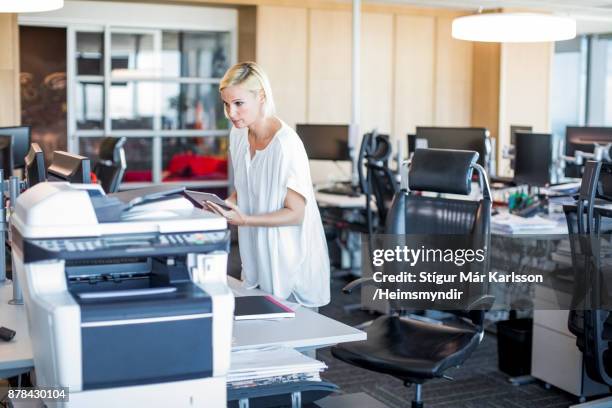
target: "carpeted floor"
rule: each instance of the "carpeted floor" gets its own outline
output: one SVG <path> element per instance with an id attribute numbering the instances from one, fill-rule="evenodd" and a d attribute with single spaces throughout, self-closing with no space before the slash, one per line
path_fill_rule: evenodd
<path id="1" fill-rule="evenodd" d="M 475 352 L 461 368 L 446 371 L 455 381 L 443 380 L 436 380 L 425 383 L 423 390 L 423 397 L 427 408 L 565 408 L 577 401 L 572 396 L 555 388 L 547 389 L 539 382 L 517 387 L 510 384 L 507 380 L 507 376 L 497 369 L 497 343 L 495 335 L 486 334 L 484 340 Z M 364 392 L 390 407 L 409 407 L 415 388 L 406 388 L 401 381 L 388 376 L 357 368 L 342 362 L 332 357 L 329 348 L 318 350 L 317 358 L 327 364 L 328 368 L 323 377 L 339 386 L 342 393 L 350 393 Z M 348 281 L 341 279 L 332 279 L 332 300 L 330 304 L 320 309 L 320 313 L 350 325 L 356 325 L 377 317 L 359 310 L 347 314 L 342 306 L 359 302 L 359 292 L 344 296 L 341 292 L 341 287 Z M 229 271 L 232 276 L 239 277 L 240 261 L 237 247 L 233 246 L 229 261 Z"/>

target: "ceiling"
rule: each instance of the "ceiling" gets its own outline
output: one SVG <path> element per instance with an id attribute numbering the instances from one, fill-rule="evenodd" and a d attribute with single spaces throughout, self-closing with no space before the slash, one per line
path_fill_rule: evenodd
<path id="1" fill-rule="evenodd" d="M 469 9 L 478 10 L 480 6 L 485 9 L 500 8 L 509 8 L 532 9 L 542 11 L 548 11 L 563 15 L 568 15 L 577 18 L 579 32 L 612 32 L 612 0 L 374 0 L 372 1 L 390 2 L 427 7 L 437 7 L 457 9 Z"/>

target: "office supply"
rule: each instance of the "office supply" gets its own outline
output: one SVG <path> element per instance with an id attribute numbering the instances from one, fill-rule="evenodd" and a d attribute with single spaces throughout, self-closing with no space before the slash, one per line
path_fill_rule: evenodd
<path id="1" fill-rule="evenodd" d="M 236 299 L 234 316 L 236 320 L 268 319 L 285 318 L 291 318 L 295 317 L 295 312 L 287 306 L 282 304 L 281 302 L 268 295 L 269 296 L 244 296 Z"/>
<path id="2" fill-rule="evenodd" d="M 342 344 L 332 348 L 332 354 L 344 362 L 363 368 L 390 375 L 404 382 L 406 386 L 417 385 L 411 407 L 422 407 L 422 384 L 429 379 L 444 377 L 446 368 L 460 366 L 479 344 L 484 334 L 484 312 L 493 304 L 493 297 L 475 291 L 473 287 L 471 293 L 479 307 L 456 312 L 456 316 L 450 324 L 434 324 L 390 314 L 378 318 L 367 328 L 368 338 L 365 342 L 357 342 Z M 476 164 L 478 152 L 432 149 L 418 149 L 412 159 L 408 181 L 410 190 L 470 195 L 472 170 L 477 170 L 483 183 L 483 199 L 476 202 L 410 195 L 406 190 L 399 191 L 395 196 L 387 218 L 385 234 L 463 234 L 462 239 L 467 235 L 471 245 L 476 248 L 490 245 L 490 224 L 491 198 L 487 178 L 483 168 Z M 366 282 L 372 282 L 373 278 L 362 278 L 348 284 L 342 291 L 349 292 Z M 411 307 L 394 300 L 388 300 L 393 311 Z M 484 261 L 483 269 L 488 269 L 488 255 Z M 420 267 L 418 263 L 413 266 L 417 271 Z M 415 338 L 422 339 L 416 343 Z"/>
<path id="3" fill-rule="evenodd" d="M 52 387 L 70 387 L 70 406 L 142 405 L 155 397 L 157 402 L 175 406 L 226 406 L 226 374 L 229 367 L 233 303 L 233 297 L 226 283 L 226 267 L 229 238 L 226 221 L 221 217 L 196 209 L 185 199 L 188 209 L 167 210 L 173 217 L 155 218 L 155 207 L 150 207 L 151 217 L 129 222 L 129 214 L 142 208 L 127 209 L 119 221 L 100 222 L 95 209 L 106 197 L 100 186 L 94 184 L 40 183 L 25 191 L 18 199 L 13 217 L 14 233 L 21 238 L 12 245 L 12 254 L 23 289 L 38 385 Z"/>
<path id="4" fill-rule="evenodd" d="M 27 186 L 31 187 L 41 182 L 46 181 L 46 168 L 45 164 L 44 153 L 37 143 L 32 143 L 30 149 L 25 158 L 25 175 Z"/>
<path id="5" fill-rule="evenodd" d="M 47 171 L 49 181 L 66 181 L 72 183 L 91 183 L 91 177 L 90 173 L 91 169 L 90 159 L 82 156 L 61 151 L 54 151 L 53 159 Z"/>
<path id="6" fill-rule="evenodd" d="M 416 128 L 416 138 L 427 139 L 427 148 L 464 150 L 475 151 L 479 153 L 478 163 L 488 170 L 491 153 L 491 142 L 489 138 L 489 132 L 486 128 L 468 127 L 419 127 Z"/>
<path id="7" fill-rule="evenodd" d="M 15 331 L 5 327 L 0 327 L 0 339 L 4 341 L 11 341 L 14 337 L 16 333 Z"/>
<path id="8" fill-rule="evenodd" d="M 4 127 L 0 128 L 0 135 L 10 136 L 12 140 L 12 148 L 13 152 L 12 159 L 14 168 L 23 168 L 25 165 L 24 159 L 30 146 L 31 136 L 31 130 L 30 126 L 15 126 L 13 127 Z M 5 175 L 10 175 L 10 173 L 6 173 Z"/>
<path id="9" fill-rule="evenodd" d="M 500 213 L 500 214 L 493 216 L 491 222 L 491 229 L 492 233 L 501 234 L 562 234 L 567 231 L 564 225 L 552 220 L 547 219 L 537 215 L 532 217 L 527 218 L 512 214 L 504 213 Z"/>
<path id="10" fill-rule="evenodd" d="M 124 146 L 127 140 L 127 137 L 106 137 L 101 140 L 98 153 L 98 157 L 94 165 L 93 171 L 98 181 L 106 193 L 113 193 L 118 191 L 120 185 L 127 167 Z"/>
<path id="11" fill-rule="evenodd" d="M 604 147 L 612 142 L 612 127 L 589 127 L 567 126 L 565 137 L 565 155 L 569 157 L 578 157 L 578 152 L 589 153 L 595 153 L 595 144 Z M 582 177 L 582 170 L 583 162 L 577 164 L 566 161 L 565 172 L 565 177 Z"/>
<path id="12" fill-rule="evenodd" d="M 516 184 L 527 184 L 531 186 L 540 186 L 544 187 L 557 182 L 557 173 L 555 167 L 556 161 L 554 136 L 551 134 L 517 132 L 514 134 L 515 138 L 514 180 Z"/>
<path id="13" fill-rule="evenodd" d="M 199 208 L 203 208 L 203 202 L 209 201 L 213 203 L 218 205 L 224 209 L 229 210 L 231 209 L 224 200 L 219 197 L 215 194 L 211 193 L 201 192 L 190 190 L 185 190 L 184 193 L 187 198 L 191 201 Z"/>
<path id="14" fill-rule="evenodd" d="M 292 348 L 284 347 L 272 347 L 261 350 L 252 350 L 232 352 L 231 357 L 232 364 L 227 377 L 229 386 L 236 387 L 251 383 L 257 380 L 268 379 L 275 377 L 302 375 L 306 376 L 310 380 L 320 380 L 319 373 L 323 371 L 327 368 L 326 364 L 305 355 Z"/>
<path id="15" fill-rule="evenodd" d="M 323 160 L 346 161 L 351 160 L 349 153 L 349 125 L 315 124 L 296 124 L 296 131 L 304 144 L 307 155 L 310 160 Z"/>

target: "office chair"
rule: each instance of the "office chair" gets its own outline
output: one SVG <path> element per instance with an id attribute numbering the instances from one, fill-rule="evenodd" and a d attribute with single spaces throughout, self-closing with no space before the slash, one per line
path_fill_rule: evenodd
<path id="1" fill-rule="evenodd" d="M 471 303 L 464 310 L 450 311 L 454 319 L 443 324 L 399 317 L 404 307 L 396 301 L 390 301 L 392 312 L 377 319 L 366 329 L 368 336 L 366 341 L 347 343 L 333 347 L 331 352 L 336 358 L 356 366 L 392 376 L 401 380 L 407 385 L 416 384 L 416 390 L 412 408 L 423 408 L 422 384 L 431 378 L 448 378 L 445 372 L 448 368 L 461 365 L 471 354 L 483 338 L 485 312 L 493 304 L 493 297 L 485 294 L 470 296 Z M 476 163 L 478 152 L 435 149 L 420 149 L 415 152 L 409 171 L 409 188 L 413 190 L 469 195 L 473 168 L 483 179 L 483 198 L 479 201 L 471 201 L 411 195 L 407 190 L 401 190 L 395 195 L 386 221 L 386 233 L 398 235 L 421 234 L 460 235 L 469 237 L 473 248 L 490 248 L 490 231 L 491 197 L 484 169 Z M 361 278 L 348 284 L 342 291 L 349 292 L 363 284 L 372 284 L 372 278 Z M 483 269 L 488 269 L 489 257 L 487 253 Z M 417 263 L 412 270 L 420 271 L 421 264 Z"/>
<path id="2" fill-rule="evenodd" d="M 107 194 L 117 192 L 124 175 L 127 165 L 125 155 L 124 144 L 128 141 L 126 137 L 117 138 L 115 137 L 106 137 L 101 141 L 98 154 L 98 158 L 94 166 L 93 171 L 102 187 Z"/>
<path id="3" fill-rule="evenodd" d="M 585 166 L 578 198 L 576 205 L 565 205 L 564 210 L 567 223 L 574 270 L 574 284 L 571 309 L 568 318 L 568 328 L 576 337 L 576 345 L 583 354 L 583 363 L 585 371 L 590 378 L 607 386 L 612 390 L 612 361 L 610 357 L 612 341 L 612 311 L 601 307 L 606 303 L 605 298 L 609 290 L 606 277 L 609 272 L 609 260 L 602 253 L 602 244 L 611 231 L 608 223 L 606 227 L 606 220 L 612 218 L 612 212 L 601 205 L 612 204 L 612 164 L 592 161 L 588 161 Z M 606 407 L 612 405 L 612 397 L 606 398 L 578 405 L 574 407 Z"/>
<path id="4" fill-rule="evenodd" d="M 389 207 L 394 196 L 399 189 L 394 173 L 388 168 L 388 160 L 392 152 L 392 147 L 388 135 L 381 135 L 374 132 L 365 135 L 363 140 L 359 158 L 360 183 L 362 190 L 366 196 L 366 203 L 370 202 L 373 195 L 377 211 L 377 223 L 375 224 L 372 209 L 368 204 L 366 207 L 366 211 L 368 234 L 373 234 L 384 225 Z M 363 166 L 366 171 L 365 177 L 362 172 Z"/>

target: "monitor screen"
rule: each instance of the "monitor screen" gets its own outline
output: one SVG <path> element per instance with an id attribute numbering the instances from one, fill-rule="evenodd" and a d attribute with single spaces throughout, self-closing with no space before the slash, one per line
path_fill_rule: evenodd
<path id="1" fill-rule="evenodd" d="M 551 134 L 543 134 L 523 132 L 516 132 L 514 145 L 515 147 L 515 156 L 514 179 L 516 184 L 526 184 L 534 186 L 545 186 L 549 185 L 553 182 L 551 174 L 553 164 L 553 138 Z"/>
<path id="2" fill-rule="evenodd" d="M 55 151 L 53 155 L 53 161 L 47 170 L 49 181 L 67 181 L 71 183 L 91 183 L 91 170 L 90 159 L 82 156 L 61 151 Z"/>
<path id="3" fill-rule="evenodd" d="M 487 169 L 487 159 L 490 153 L 490 141 L 488 141 L 489 131 L 485 128 L 475 128 L 467 127 L 463 128 L 443 127 L 417 127 L 416 132 L 416 138 L 427 139 L 427 148 L 452 149 L 477 151 L 479 154 L 478 163 Z"/>
<path id="4" fill-rule="evenodd" d="M 28 152 L 25 158 L 25 175 L 28 187 L 28 188 L 46 180 L 46 169 L 44 157 L 44 153 L 37 143 L 32 143 Z"/>
<path id="5" fill-rule="evenodd" d="M 0 128 L 0 135 L 12 136 L 13 152 L 13 164 L 14 168 L 22 168 L 26 165 L 24 159 L 30 146 L 31 131 L 29 126 L 18 126 L 14 127 L 6 127 Z"/>
<path id="6" fill-rule="evenodd" d="M 533 129 L 532 130 L 532 126 L 515 125 L 511 125 L 510 128 L 511 141 L 511 145 L 515 145 L 516 136 L 514 135 L 518 132 L 527 133 L 531 133 Z"/>
<path id="7" fill-rule="evenodd" d="M 10 136 L 0 135 L 0 167 L 3 171 L 3 178 L 8 179 L 12 174 L 13 165 L 12 158 L 13 157 L 12 150 L 12 137 Z"/>
<path id="8" fill-rule="evenodd" d="M 605 145 L 612 142 L 612 127 L 579 127 L 569 126 L 566 129 L 565 144 L 565 155 L 574 157 L 577 150 L 590 153 L 594 152 L 594 143 Z M 566 177 L 573 177 L 582 178 L 582 166 L 566 162 L 565 173 Z"/>
<path id="9" fill-rule="evenodd" d="M 323 160 L 346 161 L 350 160 L 348 144 L 349 140 L 349 125 L 343 125 L 302 124 L 296 124 L 296 132 L 300 137 L 304 145 L 308 158 L 312 160 Z"/>

